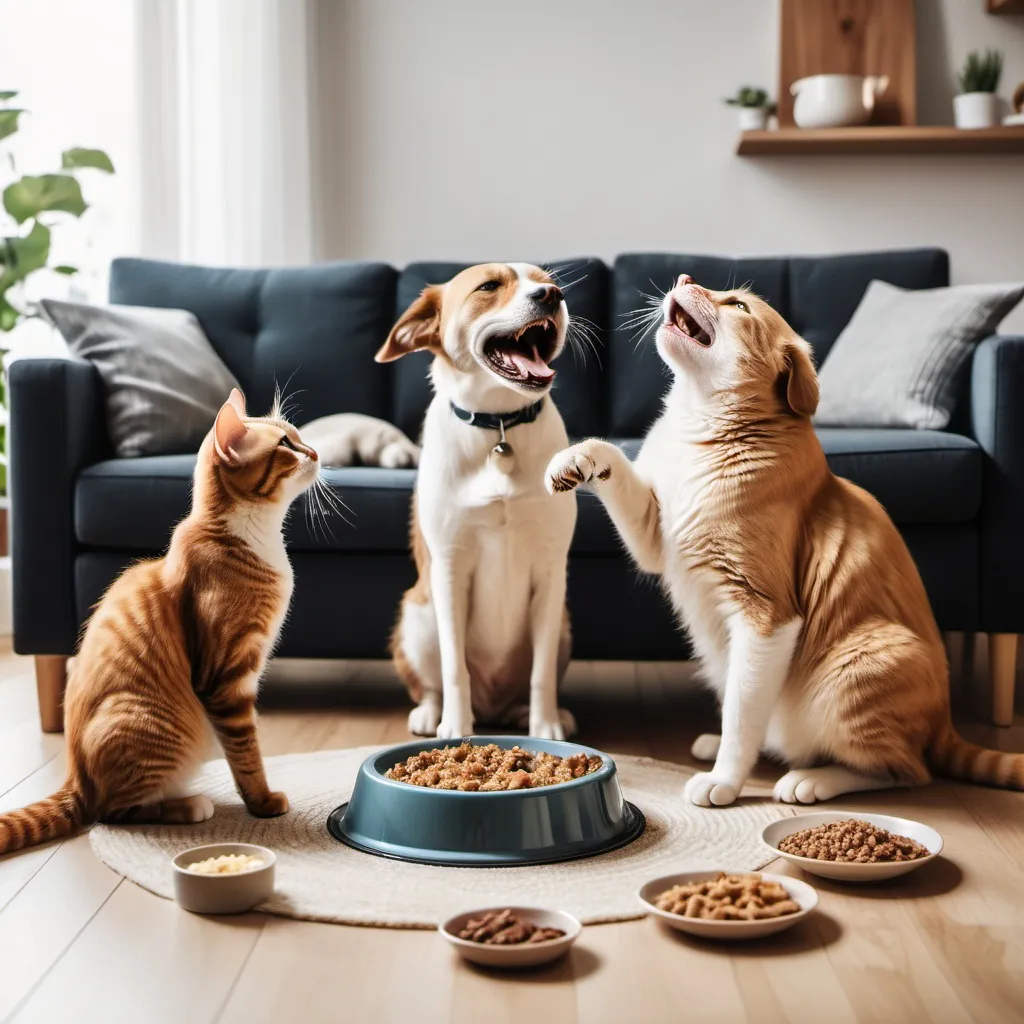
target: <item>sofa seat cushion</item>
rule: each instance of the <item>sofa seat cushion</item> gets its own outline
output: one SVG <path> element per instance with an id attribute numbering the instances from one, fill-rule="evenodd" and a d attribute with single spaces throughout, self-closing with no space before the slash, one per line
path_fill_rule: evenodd
<path id="1" fill-rule="evenodd" d="M 833 471 L 855 482 L 877 496 L 898 525 L 968 522 L 974 518 L 981 504 L 982 452 L 970 438 L 938 431 L 823 428 L 817 430 Z M 195 457 L 190 454 L 104 461 L 88 468 L 80 475 L 75 492 L 75 526 L 78 542 L 90 547 L 147 552 L 164 550 L 174 525 L 188 513 Z M 325 523 L 311 521 L 305 498 L 300 498 L 290 515 L 286 535 L 290 551 L 393 552 L 407 550 L 410 500 L 416 471 L 357 467 L 324 470 L 325 480 L 347 507 L 347 522 L 334 515 Z M 620 552 L 619 540 L 596 496 L 581 491 L 573 553 L 591 555 L 614 555 Z M 634 438 L 617 441 L 632 459 L 642 443 Z"/>
<path id="2" fill-rule="evenodd" d="M 76 537 L 80 543 L 91 547 L 144 552 L 164 551 L 174 527 L 189 512 L 195 455 L 177 455 L 103 461 L 84 470 L 76 483 L 74 516 Z M 286 529 L 286 542 L 291 551 L 321 550 L 374 552 L 406 550 L 408 538 L 409 502 L 416 471 L 355 467 L 324 470 L 325 481 L 347 506 L 346 521 L 337 516 L 312 522 L 305 495 L 294 504 Z"/>

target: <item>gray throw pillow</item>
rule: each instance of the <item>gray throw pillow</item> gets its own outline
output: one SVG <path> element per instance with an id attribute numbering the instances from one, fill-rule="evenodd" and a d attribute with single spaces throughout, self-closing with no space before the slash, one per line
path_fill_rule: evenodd
<path id="1" fill-rule="evenodd" d="M 952 414 L 961 373 L 974 347 L 994 330 L 1024 295 L 1024 284 L 971 285 L 925 290 L 907 290 L 873 279 L 852 318 L 828 354 L 819 373 L 820 397 L 815 423 L 825 426 L 945 428 Z"/>
<path id="2" fill-rule="evenodd" d="M 44 299 L 42 305 L 74 354 L 95 363 L 105 384 L 108 427 L 118 457 L 131 457 L 196 451 L 237 381 L 215 352 L 193 313 L 183 310 L 125 306 L 96 306 Z"/>

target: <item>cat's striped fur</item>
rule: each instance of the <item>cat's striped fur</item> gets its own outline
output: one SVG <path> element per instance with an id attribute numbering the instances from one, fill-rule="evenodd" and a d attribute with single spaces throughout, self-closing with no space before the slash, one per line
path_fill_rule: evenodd
<path id="1" fill-rule="evenodd" d="M 208 797 L 189 794 L 187 787 L 196 768 L 214 750 L 213 735 L 220 742 L 245 805 L 256 816 L 274 816 L 288 811 L 287 797 L 269 788 L 257 739 L 254 705 L 258 683 L 287 611 L 292 589 L 292 574 L 281 534 L 290 503 L 318 479 L 319 459 L 275 408 L 267 418 L 247 418 L 242 395 L 234 390 L 200 449 L 196 465 L 192 512 L 175 530 L 166 556 L 132 565 L 113 583 L 93 613 L 72 664 L 64 702 L 69 770 L 64 785 L 51 797 L 0 817 L 0 854 L 71 834 L 96 821 L 201 822 L 214 812 Z"/>

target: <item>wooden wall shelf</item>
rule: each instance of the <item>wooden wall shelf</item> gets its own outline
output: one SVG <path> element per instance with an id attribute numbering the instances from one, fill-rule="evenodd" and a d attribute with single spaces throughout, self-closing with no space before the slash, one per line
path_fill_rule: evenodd
<path id="1" fill-rule="evenodd" d="M 991 14 L 1024 14 L 1024 0 L 987 0 L 987 11 Z"/>
<path id="2" fill-rule="evenodd" d="M 823 129 L 780 128 L 775 130 L 749 131 L 740 135 L 736 151 L 739 156 L 906 154 L 943 154 L 1024 153 L 1024 126 L 1003 126 L 987 129 L 967 130 L 938 126 L 869 126 L 849 128 Z"/>

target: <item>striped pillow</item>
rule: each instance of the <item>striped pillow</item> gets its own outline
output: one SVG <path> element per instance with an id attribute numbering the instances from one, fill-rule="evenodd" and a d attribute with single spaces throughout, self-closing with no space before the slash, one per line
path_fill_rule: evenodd
<path id="1" fill-rule="evenodd" d="M 971 285 L 925 290 L 907 290 L 873 279 L 852 318 L 827 355 L 820 372 L 820 399 L 815 422 L 823 426 L 943 428 L 949 424 L 962 373 L 967 372 L 968 357 L 979 342 L 992 333 L 1024 295 L 1024 284 Z"/>

